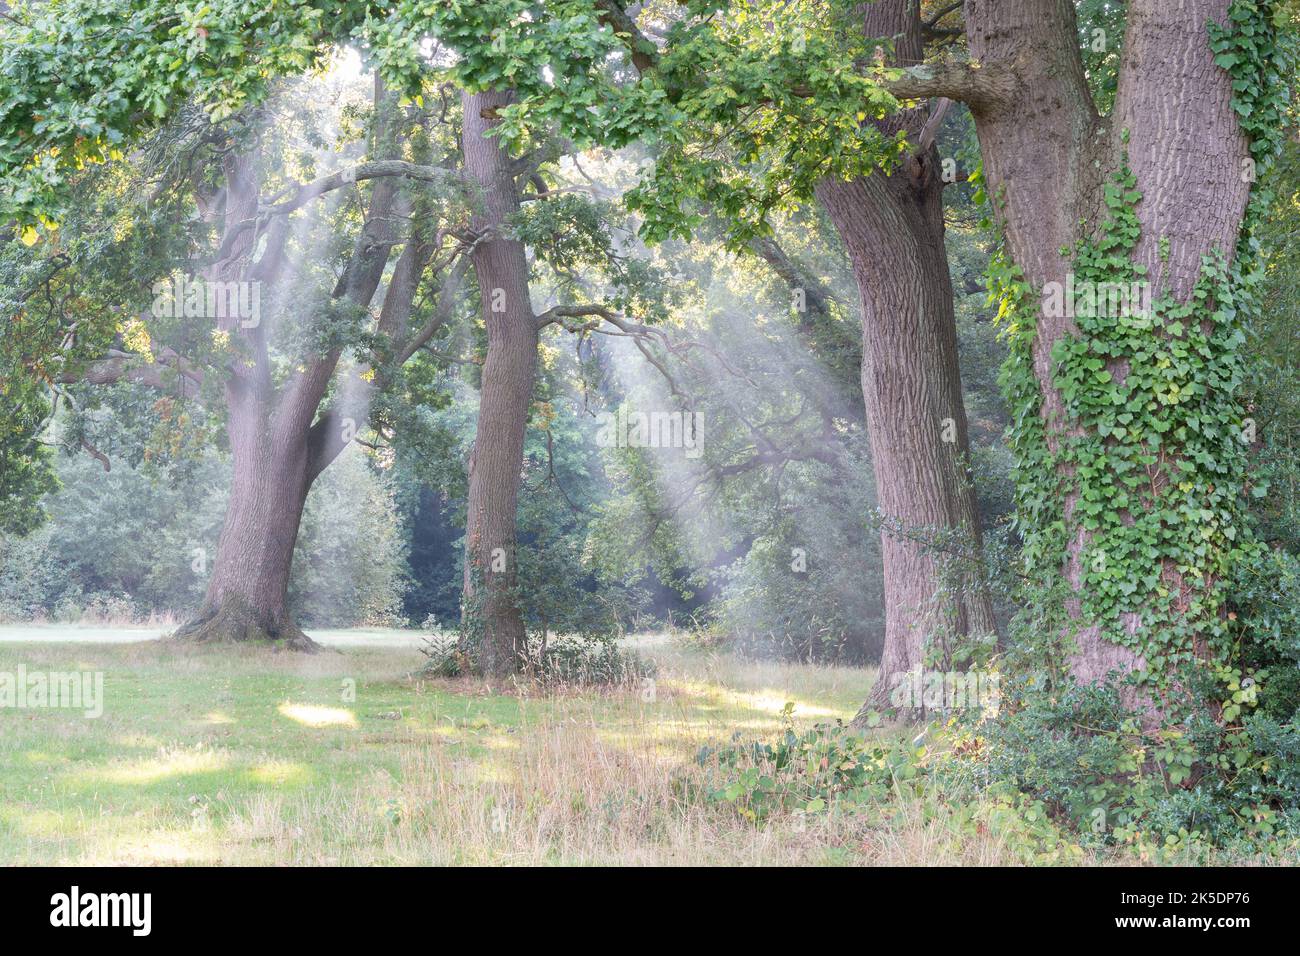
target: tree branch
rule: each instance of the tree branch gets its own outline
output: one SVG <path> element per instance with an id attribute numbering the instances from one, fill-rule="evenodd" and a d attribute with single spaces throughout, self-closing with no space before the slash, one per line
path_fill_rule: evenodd
<path id="1" fill-rule="evenodd" d="M 110 472 L 111 468 L 111 464 L 109 458 L 102 452 L 96 448 L 87 440 L 84 437 L 81 442 L 81 446 L 85 451 L 102 464 L 103 468 L 106 473 Z"/>
<path id="2" fill-rule="evenodd" d="M 459 171 L 439 166 L 424 165 L 390 159 L 366 162 L 320 177 L 307 183 L 299 184 L 291 189 L 288 198 L 259 209 L 256 217 L 232 225 L 217 255 L 218 260 L 225 258 L 237 237 L 245 231 L 276 216 L 288 215 L 325 193 L 366 180 L 400 176 L 417 181 L 454 185 L 463 182 Z"/>
<path id="3" fill-rule="evenodd" d="M 932 97 L 943 97 L 965 103 L 975 112 L 990 112 L 1011 106 L 1017 100 L 1018 82 L 1013 70 L 1005 64 L 993 63 L 982 65 L 966 62 L 945 64 L 923 64 L 902 69 L 895 78 L 883 80 L 882 87 L 899 99 L 922 99 Z"/>
<path id="4" fill-rule="evenodd" d="M 923 27 L 928 29 L 933 28 L 937 25 L 940 20 L 959 9 L 963 6 L 964 0 L 954 0 L 933 13 L 931 17 L 923 22 Z"/>
<path id="5" fill-rule="evenodd" d="M 919 156 L 925 155 L 933 144 L 946 113 L 952 104 L 952 100 L 946 97 L 942 97 L 937 100 L 918 138 L 915 153 Z"/>
<path id="6" fill-rule="evenodd" d="M 658 48 L 638 27 L 634 18 L 627 13 L 623 5 L 615 0 L 598 0 L 597 6 L 601 11 L 599 18 L 602 23 L 611 27 L 616 35 L 623 39 L 628 48 L 631 60 L 638 73 L 642 75 L 655 67 L 658 59 Z"/>
<path id="7" fill-rule="evenodd" d="M 153 362 L 140 354 L 111 349 L 106 352 L 105 357 L 89 363 L 81 374 L 66 373 L 58 377 L 57 381 L 62 384 L 72 384 L 80 382 L 97 385 L 128 381 L 163 390 L 169 389 L 170 383 L 164 380 L 162 368 L 170 368 L 178 377 L 195 382 L 201 388 L 205 379 L 203 371 L 170 348 L 162 347 L 152 353 Z"/>

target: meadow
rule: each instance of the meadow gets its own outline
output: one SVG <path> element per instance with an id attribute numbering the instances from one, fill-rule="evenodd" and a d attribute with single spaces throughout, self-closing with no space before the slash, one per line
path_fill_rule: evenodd
<path id="1" fill-rule="evenodd" d="M 623 643 L 658 666 L 654 681 L 618 688 L 489 687 L 478 679 L 422 680 L 419 631 L 358 629 L 314 632 L 327 649 L 313 656 L 252 648 L 204 647 L 141 639 L 147 628 L 30 626 L 0 628 L 0 671 L 96 671 L 104 673 L 103 715 L 94 720 L 70 709 L 0 709 L 0 864 L 267 865 L 489 864 L 978 865 L 1041 862 L 1142 863 L 1142 857 L 1118 851 L 1103 857 L 1081 851 L 1044 856 L 1039 841 L 1026 841 L 1023 822 L 995 808 L 976 825 L 942 794 L 899 790 L 886 817 L 832 813 L 815 819 L 783 814 L 756 825 L 733 809 L 701 798 L 696 754 L 704 744 L 777 737 L 790 722 L 797 730 L 852 716 L 874 677 L 872 669 L 748 661 L 665 634 L 637 636 Z M 880 728 L 875 734 L 912 734 L 916 728 Z"/>

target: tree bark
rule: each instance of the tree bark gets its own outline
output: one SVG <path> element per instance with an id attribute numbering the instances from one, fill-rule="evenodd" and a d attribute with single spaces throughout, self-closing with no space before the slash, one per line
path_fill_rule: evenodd
<path id="1" fill-rule="evenodd" d="M 488 134 L 496 123 L 489 112 L 510 102 L 510 92 L 463 93 L 463 154 L 467 179 L 478 187 L 477 206 L 470 226 L 477 237 L 471 257 L 478 284 L 489 345 L 481 375 L 480 402 L 473 452 L 470 456 L 463 609 L 468 630 L 478 638 L 479 665 L 489 676 L 504 677 L 517 672 L 526 650 L 526 628 L 517 593 L 516 540 L 517 503 L 522 472 L 524 439 L 533 390 L 539 326 L 530 301 L 526 253 L 521 243 L 509 237 L 507 221 L 519 208 L 519 195 L 508 154 Z"/>
<path id="2" fill-rule="evenodd" d="M 242 344 L 247 358 L 233 362 L 225 386 L 233 475 L 228 507 L 206 596 L 197 616 L 178 630 L 175 637 L 196 642 L 266 640 L 294 650 L 315 650 L 318 646 L 296 625 L 288 609 L 288 591 L 293 555 L 306 499 L 314 481 L 351 441 L 353 431 L 333 409 L 316 419 L 342 354 L 339 349 L 310 358 L 281 388 L 273 385 L 265 324 L 245 328 L 234 316 L 221 319 L 218 327 Z M 390 221 L 399 190 L 395 177 L 377 178 L 364 224 L 334 295 L 367 307 L 379 288 L 395 239 Z M 254 157 L 231 155 L 226 161 L 225 256 L 204 272 L 208 281 L 229 281 L 273 271 L 260 263 L 250 269 L 245 260 L 252 252 L 253 231 L 242 228 L 259 209 Z M 376 80 L 376 152 L 394 152 L 391 118 L 395 101 Z M 384 298 L 391 333 L 409 316 L 417 274 Z M 370 388 L 357 378 L 353 391 L 358 400 L 347 407 L 356 427 L 367 416 Z"/>
<path id="3" fill-rule="evenodd" d="M 1090 235 L 1105 217 L 1101 185 L 1127 161 L 1141 195 L 1136 210 L 1142 233 L 1131 258 L 1146 269 L 1153 300 L 1168 292 L 1185 303 L 1207 253 L 1233 257 L 1250 187 L 1242 173 L 1249 147 L 1232 106 L 1232 77 L 1213 62 L 1206 23 L 1224 23 L 1231 0 L 1131 0 L 1114 116 L 1099 118 L 1087 87 L 1078 46 L 1074 7 L 1070 0 L 966 0 L 965 15 L 971 53 L 991 74 L 1013 79 L 998 95 L 971 95 L 958 76 L 947 92 L 971 104 L 984 161 L 984 176 L 1009 252 L 1031 290 L 1040 291 L 1050 282 L 1063 282 L 1072 266 L 1069 247 Z M 1105 681 L 1109 673 L 1145 671 L 1148 663 L 1140 652 L 1105 637 L 1103 631 L 1136 633 L 1139 615 L 1125 611 L 1117 621 L 1089 620 L 1081 610 L 1084 550 L 1105 549 L 1108 543 L 1087 533 L 1074 515 L 1080 488 L 1064 471 L 1064 489 L 1058 502 L 1069 542 L 1061 570 L 1073 593 L 1058 611 L 1070 621 L 1068 669 L 1083 684 Z M 1085 433 L 1068 412 L 1054 381 L 1053 346 L 1079 331 L 1072 318 L 1039 313 L 1032 356 L 1047 447 L 1055 453 L 1065 439 Z M 1216 583 L 1210 577 L 1187 579 L 1166 559 L 1161 569 L 1163 583 L 1182 594 L 1178 603 L 1186 609 L 1205 601 Z M 1122 696 L 1158 719 L 1162 705 L 1126 689 Z M 1159 465 L 1152 485 L 1169 480 L 1172 464 Z M 1164 449 L 1167 462 L 1176 462 L 1179 450 L 1172 444 Z M 1132 506 L 1136 514 L 1153 505 L 1138 498 Z M 1107 368 L 1124 375 L 1123 362 L 1110 361 Z M 906 78 L 899 89 L 915 88 Z"/>
<path id="4" fill-rule="evenodd" d="M 943 660 L 956 637 L 996 632 L 990 597 L 976 572 L 982 546 L 976 499 L 966 463 L 969 447 L 958 359 L 953 296 L 944 241 L 942 187 L 937 150 L 931 144 L 893 174 L 876 173 L 854 181 L 823 180 L 815 191 L 848 250 L 862 302 L 863 330 L 862 384 L 880 511 L 885 522 L 882 535 L 886 631 L 879 675 L 859 718 L 871 709 L 896 709 L 905 717 L 924 716 L 923 702 L 894 696 L 897 687 L 910 687 L 906 674 L 924 668 L 927 645 Z M 895 38 L 895 52 L 900 64 L 919 62 L 923 51 L 918 5 L 905 0 L 882 0 L 864 7 L 866 36 Z M 952 563 L 957 571 L 945 579 L 945 559 L 924 537 L 954 530 L 964 532 L 966 557 Z M 927 118 L 923 109 L 911 109 L 881 123 L 890 135 L 903 128 L 916 144 Z"/>
<path id="5" fill-rule="evenodd" d="M 269 640 L 295 650 L 314 650 L 317 646 L 293 621 L 286 602 L 294 546 L 310 482 L 306 477 L 306 430 L 296 429 L 277 413 L 277 393 L 272 383 L 265 330 L 261 323 L 245 329 L 236 315 L 218 318 L 218 329 L 242 345 L 245 358 L 233 361 L 225 382 L 228 435 L 232 452 L 233 475 L 227 510 L 205 598 L 196 616 L 176 631 L 175 638 L 197 642 Z M 249 154 L 231 154 L 224 161 L 226 206 L 225 221 L 231 223 L 252 217 L 256 213 L 258 192 L 254 158 Z M 251 253 L 252 233 L 246 233 L 232 242 L 228 255 L 204 270 L 203 279 L 210 282 L 240 281 L 243 277 L 242 259 Z"/>
<path id="6" fill-rule="evenodd" d="M 175 637 L 195 641 L 271 641 L 293 650 L 315 650 L 318 646 L 296 625 L 289 611 L 287 597 L 291 565 L 305 501 L 311 486 L 305 430 L 277 428 L 274 397 L 235 380 L 228 389 L 228 431 L 232 453 L 233 475 L 228 507 L 205 599 L 196 617 L 177 631 Z"/>

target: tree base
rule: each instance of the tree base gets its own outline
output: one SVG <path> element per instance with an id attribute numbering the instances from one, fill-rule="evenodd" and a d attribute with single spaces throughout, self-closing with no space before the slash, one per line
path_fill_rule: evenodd
<path id="1" fill-rule="evenodd" d="M 266 622 L 265 617 L 234 601 L 225 601 L 219 605 L 201 610 L 194 619 L 184 624 L 172 635 L 172 639 L 189 643 L 251 643 L 270 644 L 273 648 L 314 654 L 322 647 L 291 621 Z"/>
<path id="2" fill-rule="evenodd" d="M 856 730 L 866 730 L 874 726 L 887 725 L 909 725 L 924 722 L 928 716 L 925 707 L 913 706 L 893 700 L 891 690 L 896 686 L 899 675 L 897 672 L 888 672 L 881 671 L 869 692 L 867 698 L 849 725 Z"/>

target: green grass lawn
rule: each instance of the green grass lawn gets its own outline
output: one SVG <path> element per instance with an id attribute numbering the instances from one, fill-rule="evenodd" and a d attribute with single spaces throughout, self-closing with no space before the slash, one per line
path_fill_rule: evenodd
<path id="1" fill-rule="evenodd" d="M 626 851 L 649 861 L 753 859 L 758 832 L 731 832 L 679 805 L 672 776 L 688 769 L 699 745 L 740 731 L 749 737 L 775 734 L 785 701 L 794 701 L 797 722 L 852 716 L 873 679 L 870 670 L 737 663 L 728 656 L 688 650 L 660 636 L 633 641 L 660 666 L 654 686 L 595 691 L 496 693 L 474 681 L 420 681 L 411 676 L 421 662 L 416 632 L 324 632 L 331 649 L 309 656 L 225 647 L 185 647 L 157 641 L 105 643 L 123 636 L 108 629 L 0 628 L 0 672 L 89 670 L 104 672 L 104 715 L 93 720 L 74 710 L 0 708 L 0 863 L 192 863 L 577 862 L 615 859 Z M 709 830 L 706 846 L 695 845 L 699 826 Z"/>
<path id="2" fill-rule="evenodd" d="M 0 864 L 876 864 L 952 864 L 1181 862 L 1129 850 L 1097 855 L 1032 829 L 999 803 L 963 804 L 938 788 L 898 794 L 873 814 L 778 815 L 757 826 L 726 805 L 708 803 L 687 785 L 701 773 L 693 759 L 702 744 L 778 736 L 788 701 L 798 727 L 853 715 L 875 678 L 873 670 L 746 662 L 660 635 L 632 638 L 627 644 L 659 665 L 654 684 L 610 689 L 489 688 L 478 680 L 419 680 L 418 632 L 393 631 L 312 632 L 332 646 L 312 657 L 257 648 L 187 646 L 143 639 L 157 634 L 98 628 L 0 628 L 0 673 L 83 670 L 104 675 L 103 715 L 90 720 L 77 710 L 0 707 Z M 1217 859 L 1222 863 L 1298 862 L 1292 850 L 1264 859 Z"/>

